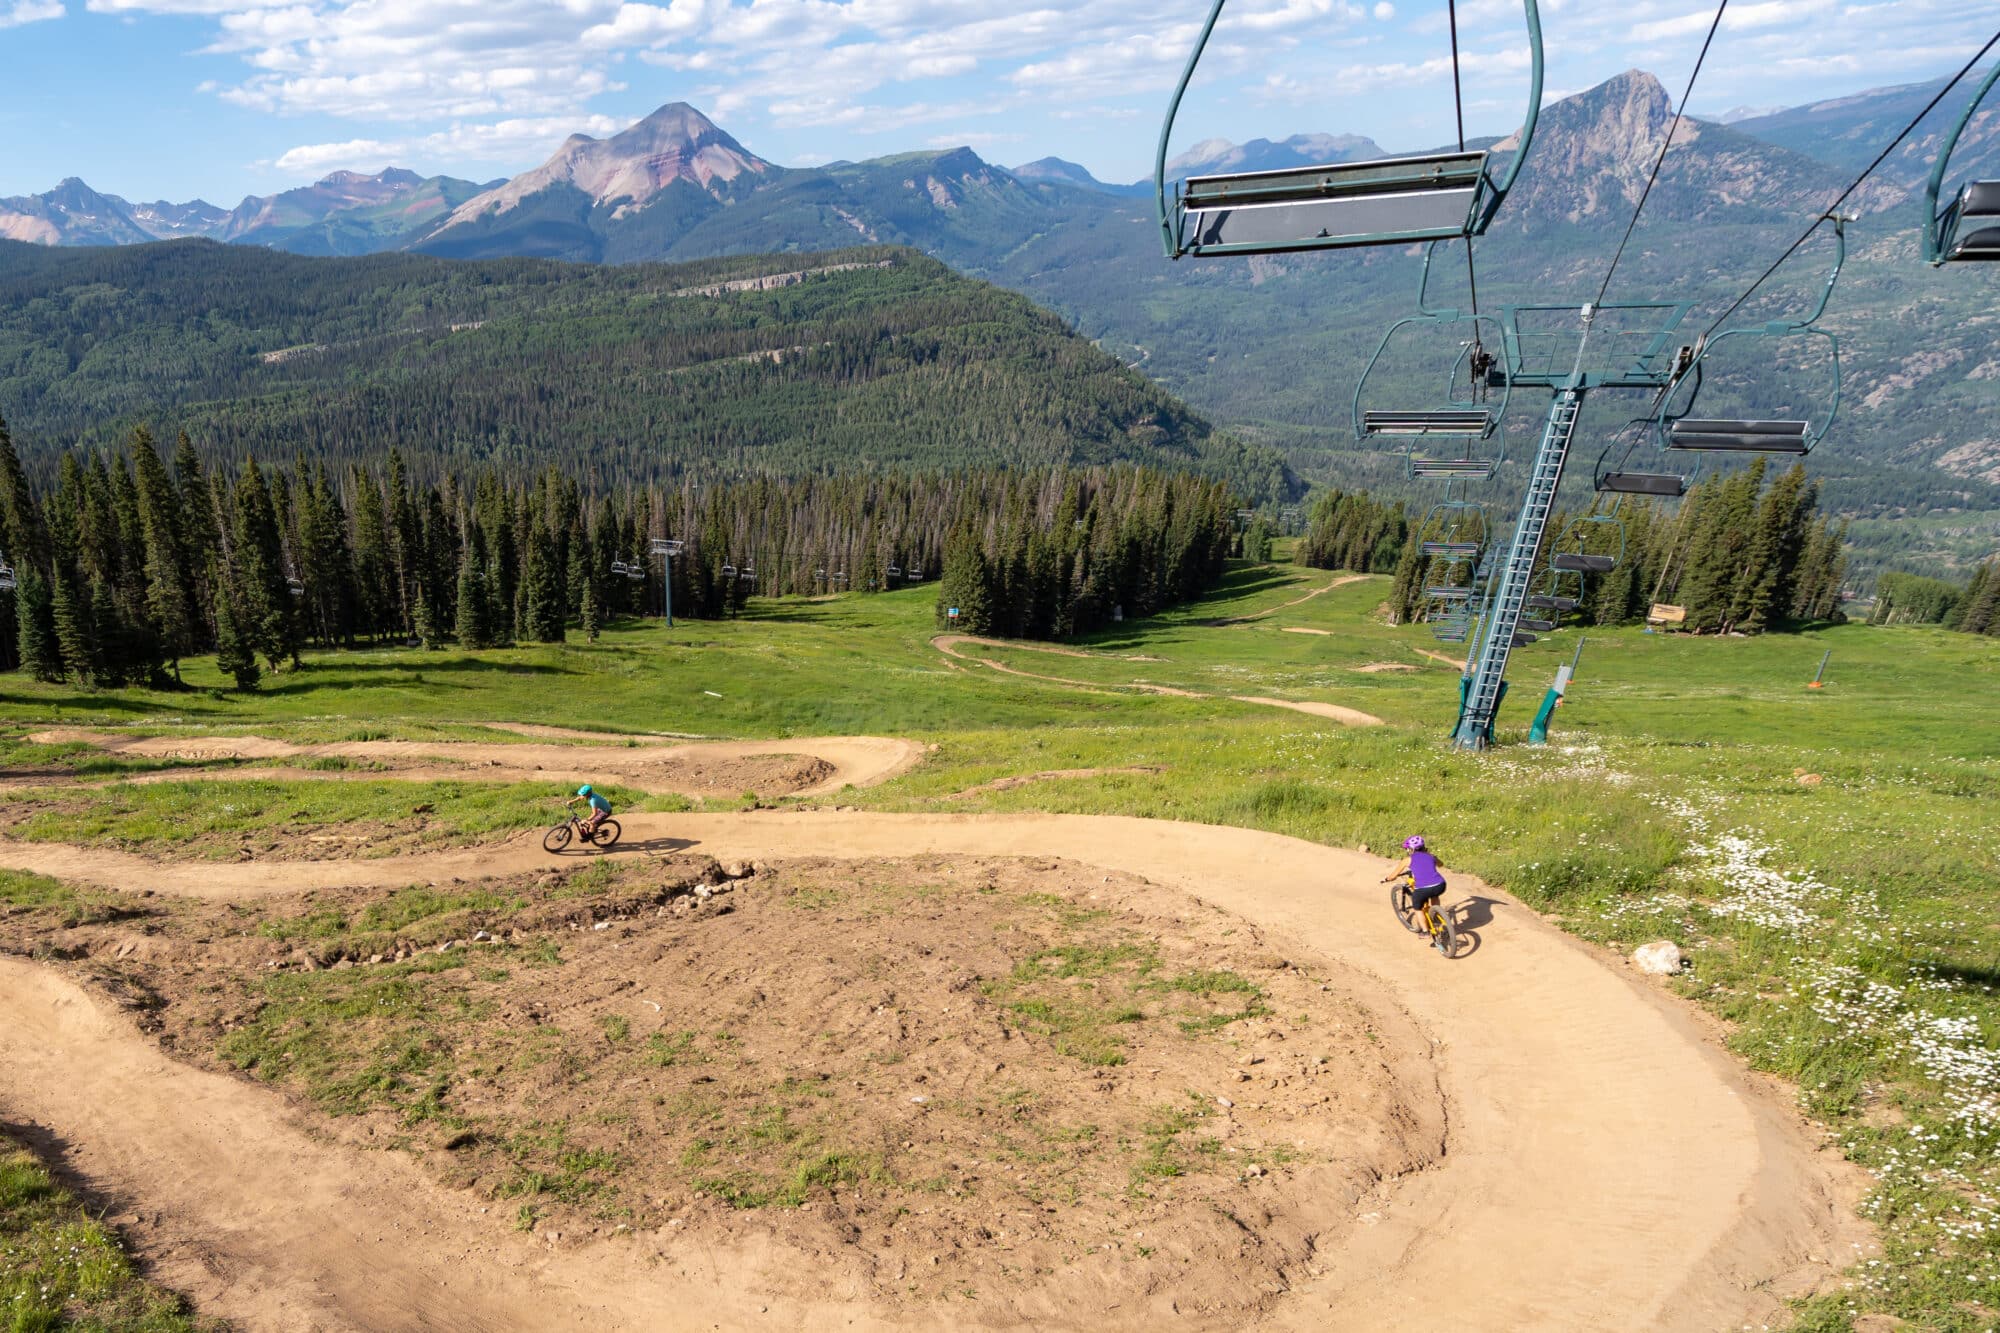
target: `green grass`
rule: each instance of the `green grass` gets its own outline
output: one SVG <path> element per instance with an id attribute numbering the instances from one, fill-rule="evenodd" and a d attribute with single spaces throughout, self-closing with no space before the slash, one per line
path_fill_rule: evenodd
<path id="1" fill-rule="evenodd" d="M 12 1333 L 57 1333 L 61 1330 L 95 1333 L 188 1333 L 219 1326 L 190 1316 L 180 1298 L 151 1285 L 139 1276 L 117 1240 L 76 1197 L 57 1183 L 35 1157 L 10 1139 L 0 1135 L 0 1328 Z"/>
<path id="2" fill-rule="evenodd" d="M 12 678 L 0 708 L 0 761 L 60 773 L 97 761 L 73 746 L 32 746 L 24 734 L 53 723 L 112 722 L 143 730 L 228 729 L 316 741 L 364 727 L 381 735 L 481 735 L 483 722 L 539 719 L 598 729 L 744 736 L 889 733 L 935 744 L 925 764 L 891 784 L 838 797 L 861 808 L 1116 813 L 1250 826 L 1337 845 L 1388 848 L 1421 829 L 1452 871 L 1475 873 L 1560 916 L 1569 930 L 1623 947 L 1669 935 L 1691 952 L 1687 992 L 1730 1022 L 1744 1059 L 1798 1081 L 1811 1111 L 1884 1180 L 1868 1207 L 1881 1224 L 1886 1252 L 1854 1289 L 1810 1306 L 1806 1326 L 1836 1329 L 1867 1313 L 1960 1333 L 2000 1322 L 2000 1124 L 1977 1110 L 2000 1093 L 1989 1053 L 2000 1043 L 2000 708 L 2000 643 L 1930 629 L 1852 625 L 1738 640 L 1591 630 L 1551 748 L 1518 745 L 1533 703 L 1579 639 L 1566 629 L 1516 652 L 1499 753 L 1460 756 L 1440 744 L 1455 710 L 1457 671 L 1422 654 L 1451 649 L 1372 616 L 1387 580 L 1356 582 L 1254 621 L 1206 624 L 1274 608 L 1330 581 L 1320 572 L 1242 567 L 1205 603 L 1091 637 L 1081 658 L 999 646 L 977 656 L 1091 685 L 1095 694 L 944 659 L 935 648 L 932 591 L 755 605 L 732 623 L 614 625 L 599 644 L 467 654 L 402 650 L 319 654 L 253 696 L 222 692 L 208 662 L 192 663 L 193 692 L 86 694 Z M 33 814 L 28 835 L 196 848 L 275 821 L 394 825 L 417 800 L 437 801 L 425 838 L 475 839 L 541 821 L 535 789 L 384 782 L 165 784 L 41 792 L 75 807 Z M 1261 1001 L 1236 983 L 1175 977 L 1136 958 L 1075 954 L 999 982 L 1019 1021 L 1070 1043 L 1080 1060 L 1113 1060 L 1129 1009 L 1173 1018 L 1195 1036 Z M 1360 729 L 1228 700 L 1227 694 L 1323 700 L 1370 711 L 1391 725 Z M 953 794 L 1000 777 L 1046 770 L 1140 767 L 1161 771 L 1029 784 L 946 802 Z M 422 1042 L 371 1053 L 369 1077 L 422 1080 Z M 788 1175 L 742 1179 L 716 1170 L 713 1193 L 770 1201 L 787 1196 Z M 696 1059 L 708 1039 L 682 1049 L 635 1047 L 634 1058 Z M 1201 693 L 1191 700 L 1135 692 L 1135 680 Z M 790 905 L 820 911 L 849 901 L 819 894 Z M 1830 647 L 1826 690 L 1803 688 Z"/>
<path id="3" fill-rule="evenodd" d="M 131 908 L 128 903 L 105 891 L 76 886 L 47 876 L 0 868 L 0 910 L 11 909 L 33 911 L 66 928 L 112 919 Z"/>

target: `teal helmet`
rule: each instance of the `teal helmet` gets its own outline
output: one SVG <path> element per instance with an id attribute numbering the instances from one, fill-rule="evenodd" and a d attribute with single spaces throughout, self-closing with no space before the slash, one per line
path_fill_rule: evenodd
<path id="1" fill-rule="evenodd" d="M 577 790 L 577 796 L 588 796 L 592 794 L 592 788 L 590 784 L 585 784 Z"/>

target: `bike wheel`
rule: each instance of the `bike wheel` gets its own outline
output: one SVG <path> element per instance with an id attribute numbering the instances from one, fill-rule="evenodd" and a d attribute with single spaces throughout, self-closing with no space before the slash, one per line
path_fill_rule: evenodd
<path id="1" fill-rule="evenodd" d="M 573 836 L 572 826 L 568 822 L 550 828 L 545 835 L 543 844 L 546 851 L 553 853 L 559 853 L 569 845 Z"/>
<path id="2" fill-rule="evenodd" d="M 1433 942 L 1440 952 L 1447 958 L 1455 957 L 1458 945 L 1458 936 L 1451 912 L 1441 905 L 1434 910 L 1438 921 L 1438 928 L 1433 937 Z"/>
<path id="3" fill-rule="evenodd" d="M 1399 882 L 1392 885 L 1390 889 L 1390 901 L 1393 912 L 1404 927 L 1411 932 L 1419 934 L 1424 933 L 1425 927 L 1413 904 L 1411 892 L 1405 884 Z"/>
<path id="4" fill-rule="evenodd" d="M 606 818 L 597 825 L 592 840 L 599 848 L 609 848 L 618 841 L 622 833 L 621 827 L 615 819 Z"/>

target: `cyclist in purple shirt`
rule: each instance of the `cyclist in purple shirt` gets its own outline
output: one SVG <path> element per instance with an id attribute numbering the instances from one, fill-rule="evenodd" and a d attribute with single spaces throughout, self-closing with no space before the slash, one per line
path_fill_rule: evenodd
<path id="1" fill-rule="evenodd" d="M 1402 875 L 1409 875 L 1412 881 L 1412 904 L 1419 911 L 1442 896 L 1447 885 L 1440 871 L 1435 856 L 1426 849 L 1425 841 L 1421 835 L 1412 835 L 1404 841 L 1403 847 L 1409 854 L 1404 863 L 1382 881 L 1386 883 Z"/>

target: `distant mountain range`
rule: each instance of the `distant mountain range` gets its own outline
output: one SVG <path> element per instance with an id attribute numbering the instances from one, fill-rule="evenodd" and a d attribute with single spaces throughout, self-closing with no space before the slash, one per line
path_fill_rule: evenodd
<path id="1" fill-rule="evenodd" d="M 838 224 L 833 242 L 890 238 L 895 220 L 844 205 L 897 173 L 932 164 L 923 188 L 940 210 L 964 180 L 1003 173 L 1025 186 L 1068 186 L 1118 198 L 1150 197 L 1153 182 L 1105 183 L 1074 162 L 1051 156 L 1010 168 L 994 168 L 968 149 L 900 155 L 815 169 L 784 168 L 756 155 L 690 105 L 674 102 L 607 140 L 574 134 L 545 164 L 508 180 L 479 182 L 391 168 L 372 176 L 342 170 L 306 187 L 246 199 L 229 211 L 203 201 L 132 203 L 70 177 L 45 194 L 0 199 L 0 238 L 61 245 L 130 244 L 195 236 L 319 255 L 411 249 L 454 255 L 532 254 L 596 260 L 728 252 L 739 249 L 700 224 L 762 192 L 775 192 L 749 213 L 810 213 Z M 1813 165 L 1858 169 L 1938 88 L 1935 82 L 1886 88 L 1788 109 L 1738 108 L 1684 130 L 1695 138 L 1707 133 L 1749 170 L 1765 167 L 1764 148 L 1787 148 L 1809 162 L 1791 162 L 1784 181 L 1757 190 L 1782 207 L 1799 183 L 1819 184 Z M 1365 136 L 1311 132 L 1276 140 L 1203 140 L 1169 162 L 1170 178 L 1383 157 L 1387 150 Z M 1871 202 L 1884 207 L 1921 184 L 1955 104 L 1949 99 L 1885 165 Z M 1633 70 L 1586 95 L 1643 83 L 1647 105 L 1620 127 L 1627 144 L 1601 137 L 1567 165 L 1582 167 L 1611 158 L 1642 165 L 1626 148 L 1648 135 L 1668 102 L 1656 79 Z M 1959 150 L 1963 165 L 2000 173 L 2000 107 L 1977 115 Z M 1587 214 L 1612 202 L 1596 192 L 1607 180 L 1571 174 L 1567 214 Z M 1536 155 L 1542 165 L 1557 151 L 1545 133 Z M 820 238 L 779 237 L 781 249 Z M 1628 194 L 1633 182 L 1620 178 L 1615 195 Z"/>
<path id="2" fill-rule="evenodd" d="M 468 199 L 493 186 L 447 177 L 426 178 L 392 167 L 373 177 L 343 170 L 312 184 L 267 197 L 247 196 L 234 210 L 225 210 L 198 199 L 185 203 L 132 203 L 118 196 L 99 193 L 77 178 L 68 178 L 46 194 L 0 199 L 0 238 L 54 245 L 117 245 L 193 237 L 264 246 L 307 255 L 350 255 L 397 249 Z"/>
<path id="3" fill-rule="evenodd" d="M 346 173 L 224 213 L 203 203 L 132 205 L 69 180 L 48 194 L 0 201 L 0 236 L 70 246 L 198 236 L 320 255 L 399 250 L 470 259 L 522 256 L 609 263 L 835 249 L 861 244 L 906 245 L 1033 298 L 1239 436 L 1279 449 L 1309 479 L 1394 489 L 1405 485 L 1395 453 L 1355 445 L 1346 422 L 1353 380 L 1384 327 L 1414 306 L 1414 249 L 1169 264 L 1160 255 L 1149 181 L 1113 185 L 1058 157 L 1002 169 L 963 147 L 799 169 L 763 160 L 693 108 L 676 102 L 608 139 L 573 136 L 541 167 L 489 184 L 389 170 L 374 178 Z M 1941 133 L 1962 104 L 1952 98 L 1846 207 L 1864 215 L 1828 326 L 1843 334 L 1848 385 L 1842 423 L 1813 462 L 1835 503 L 1863 515 L 2000 509 L 2000 357 L 1989 329 L 1996 298 L 1990 270 L 1927 271 L 1915 258 L 1915 196 Z M 1612 298 L 1690 301 L 1687 330 L 1698 331 L 1824 207 L 1935 90 L 1936 84 L 1884 89 L 1779 112 L 1685 121 L 1618 270 Z M 1672 120 L 1669 96 L 1653 75 L 1631 71 L 1544 109 L 1539 137 L 1518 187 L 1479 249 L 1479 291 L 1484 300 L 1580 302 L 1593 296 Z M 1384 148 L 1361 136 L 1296 135 L 1283 139 L 1200 143 L 1172 163 L 1175 176 L 1383 156 Z M 1803 301 L 1823 275 L 1824 246 L 1814 245 L 1738 318 L 1766 320 Z M 1976 117 L 1953 169 L 2000 176 L 2000 109 Z M 1441 299 L 1463 303 L 1463 284 Z"/>

